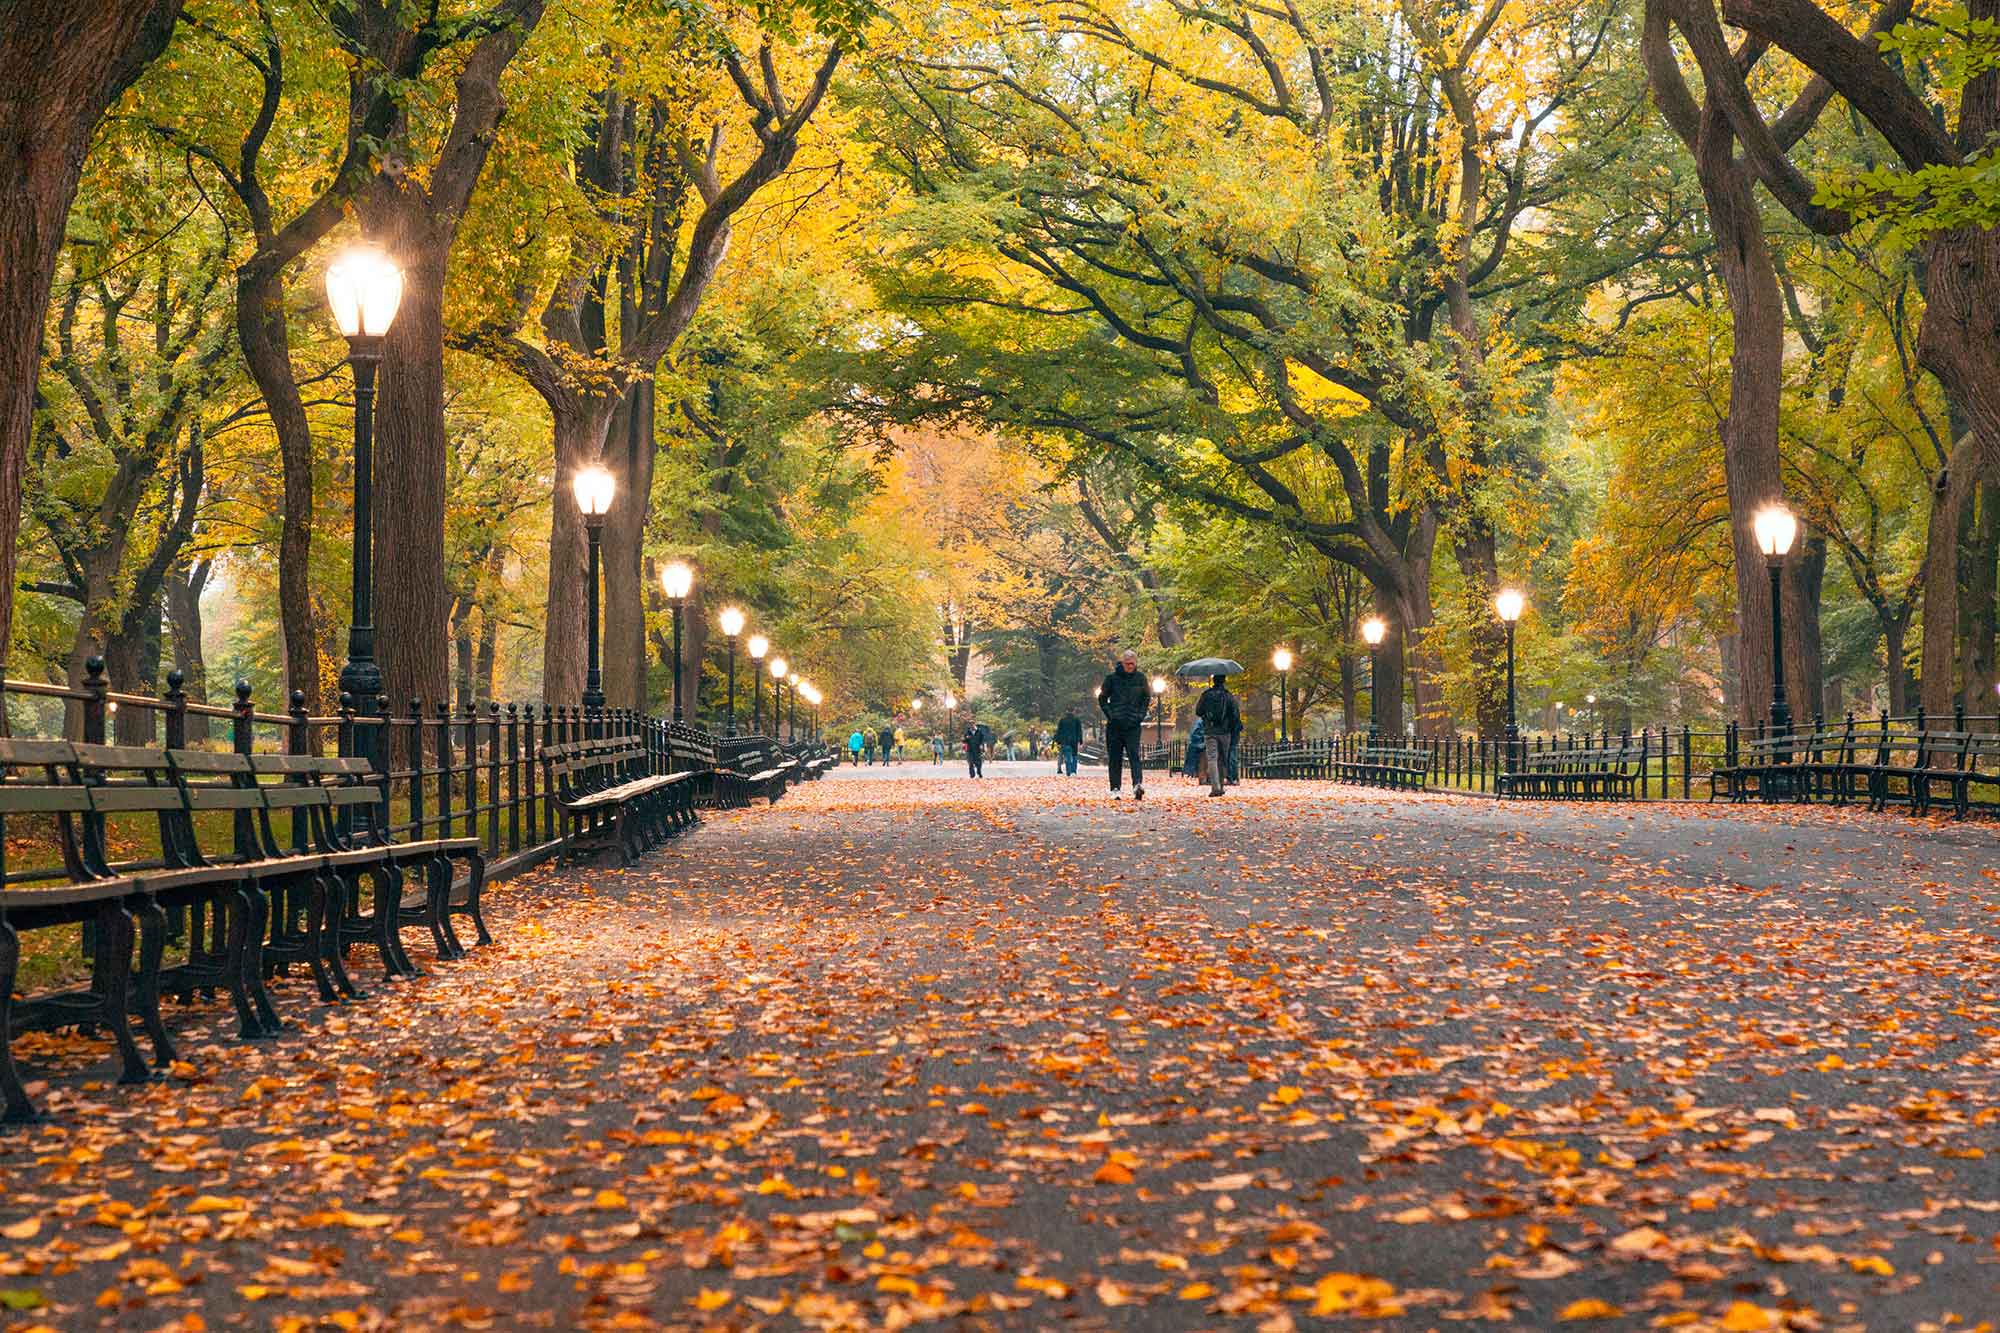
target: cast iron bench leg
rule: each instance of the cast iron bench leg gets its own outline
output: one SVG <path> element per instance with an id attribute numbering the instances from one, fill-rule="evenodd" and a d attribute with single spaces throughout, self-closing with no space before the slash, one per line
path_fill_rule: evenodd
<path id="1" fill-rule="evenodd" d="M 398 920 L 406 879 L 401 867 L 390 863 L 374 881 L 373 914 L 372 924 L 375 944 L 382 961 L 386 980 L 392 981 L 421 975 L 401 948 Z"/>
<path id="2" fill-rule="evenodd" d="M 146 901 L 139 910 L 140 965 L 133 992 L 135 1004 L 154 1051 L 155 1067 L 162 1069 L 168 1068 L 177 1054 L 163 1022 L 160 1010 L 160 969 L 164 954 L 168 923 L 164 909 L 155 901 Z"/>
<path id="3" fill-rule="evenodd" d="M 8 922 L 0 919 L 0 1096 L 4 1096 L 4 1107 L 0 1107 L 0 1120 L 9 1123 L 33 1122 L 41 1119 L 40 1114 L 28 1096 L 11 1055 L 11 1007 L 19 954 L 18 934 Z"/>
<path id="4" fill-rule="evenodd" d="M 149 1082 L 152 1073 L 132 1034 L 129 1021 L 132 957 L 136 933 L 132 916 L 121 903 L 110 903 L 100 910 L 97 921 L 97 965 L 93 970 L 93 987 L 100 1002 L 100 1022 L 110 1030 L 123 1063 L 119 1083 L 130 1084 Z"/>
<path id="5" fill-rule="evenodd" d="M 340 942 L 340 926 L 345 917 L 350 892 L 359 897 L 358 875 L 352 886 L 339 871 L 329 871 L 326 877 L 328 896 L 315 947 L 326 958 L 327 966 L 337 990 L 345 997 L 357 999 L 363 996 L 345 969 Z"/>
<path id="6" fill-rule="evenodd" d="M 261 1022 L 260 1029 L 244 1034 L 250 1036 L 275 1036 L 288 1026 L 277 1014 L 267 986 L 263 950 L 275 911 L 274 899 L 262 886 L 252 886 L 244 896 L 243 933 L 240 956 L 242 973 L 247 982 L 249 997 Z"/>
<path id="7" fill-rule="evenodd" d="M 492 938 L 484 920 L 481 902 L 485 875 L 484 853 L 476 849 L 469 852 L 466 858 L 467 878 L 467 900 L 463 907 L 451 906 L 447 915 L 455 914 L 468 916 L 474 925 L 476 944 L 482 946 L 492 943 Z M 460 954 L 467 952 L 461 944 Z"/>

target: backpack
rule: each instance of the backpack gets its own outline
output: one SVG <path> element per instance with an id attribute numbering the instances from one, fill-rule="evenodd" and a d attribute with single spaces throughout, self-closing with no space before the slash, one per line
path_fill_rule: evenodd
<path id="1" fill-rule="evenodd" d="M 1197 706 L 1197 716 L 1206 724 L 1211 732 L 1226 731 L 1230 698 L 1227 692 L 1217 687 L 1212 687 L 1201 696 Z"/>

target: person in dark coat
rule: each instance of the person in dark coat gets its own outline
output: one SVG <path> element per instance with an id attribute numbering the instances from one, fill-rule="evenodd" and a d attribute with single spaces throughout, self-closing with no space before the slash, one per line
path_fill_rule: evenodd
<path id="1" fill-rule="evenodd" d="M 988 733 L 986 728 L 974 720 L 969 719 L 963 737 L 963 743 L 967 760 L 969 776 L 976 779 L 983 778 L 983 769 Z"/>
<path id="2" fill-rule="evenodd" d="M 1120 793 L 1123 762 L 1129 761 L 1135 800 L 1143 800 L 1144 792 L 1141 752 L 1143 726 L 1152 698 L 1149 682 L 1139 670 L 1136 652 L 1127 648 L 1122 652 L 1114 669 L 1105 679 L 1098 693 L 1098 701 L 1106 721 L 1106 744 L 1110 789 L 1115 799 Z"/>
<path id="3" fill-rule="evenodd" d="M 1078 754 L 1083 738 L 1083 730 L 1081 720 L 1073 707 L 1066 710 L 1065 715 L 1056 726 L 1055 739 L 1058 750 L 1058 773 L 1065 776 L 1073 776 L 1077 773 Z"/>
<path id="4" fill-rule="evenodd" d="M 1197 702 L 1196 715 L 1205 732 L 1205 765 L 1209 778 L 1212 798 L 1223 795 L 1232 744 L 1243 728 L 1238 703 L 1226 686 L 1224 674 L 1217 674 Z"/>
<path id="5" fill-rule="evenodd" d="M 894 754 L 896 743 L 894 724 L 884 725 L 880 732 L 879 738 L 882 760 L 885 766 L 890 763 Z"/>

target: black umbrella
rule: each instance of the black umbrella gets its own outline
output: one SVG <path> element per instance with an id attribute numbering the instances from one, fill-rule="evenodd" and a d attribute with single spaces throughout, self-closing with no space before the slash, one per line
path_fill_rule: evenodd
<path id="1" fill-rule="evenodd" d="M 1190 679 L 1207 678 L 1216 675 L 1230 675 L 1243 673 L 1244 668 L 1241 664 L 1231 659 L 1208 657 L 1193 660 L 1183 664 L 1177 669 L 1176 674 L 1181 677 Z"/>

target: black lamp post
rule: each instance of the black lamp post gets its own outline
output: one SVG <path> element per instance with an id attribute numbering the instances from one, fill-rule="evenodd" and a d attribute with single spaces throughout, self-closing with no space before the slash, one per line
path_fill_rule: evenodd
<path id="1" fill-rule="evenodd" d="M 355 400 L 351 612 L 347 659 L 339 675 L 339 693 L 352 696 L 362 717 L 378 717 L 383 680 L 375 655 L 372 619 L 372 423 L 376 373 L 381 360 L 385 338 L 400 303 L 403 275 L 388 255 L 370 246 L 347 250 L 328 267 L 326 291 L 337 326 L 348 343 L 355 384 Z M 367 759 L 375 772 L 385 771 L 381 725 L 349 727 L 354 755 Z"/>
<path id="2" fill-rule="evenodd" d="M 1288 714 L 1288 674 L 1294 662 L 1293 654 L 1289 649 L 1281 646 L 1273 651 L 1272 663 L 1280 678 L 1280 743 L 1287 743 L 1289 739 Z"/>
<path id="3" fill-rule="evenodd" d="M 1507 756 L 1506 768 L 1510 771 L 1516 768 L 1520 737 L 1517 722 L 1515 634 L 1517 622 L 1525 607 L 1525 596 L 1516 589 L 1507 588 L 1498 591 L 1494 603 L 1496 612 L 1506 626 L 1507 646 L 1507 706 L 1505 735 Z"/>
<path id="4" fill-rule="evenodd" d="M 1753 518 L 1753 528 L 1758 546 L 1767 559 L 1770 582 L 1771 630 L 1773 666 L 1773 683 L 1770 707 L 1770 727 L 1774 739 L 1788 736 L 1792 728 L 1792 718 L 1786 691 L 1783 640 L 1782 576 L 1785 559 L 1796 540 L 1798 525 L 1795 515 L 1783 504 L 1772 504 L 1759 511 Z"/>
<path id="5" fill-rule="evenodd" d="M 789 695 L 787 733 L 787 741 L 797 741 L 797 708 L 800 678 L 795 670 L 788 673 L 787 682 L 790 686 Z"/>
<path id="6" fill-rule="evenodd" d="M 1370 653 L 1370 706 L 1368 742 L 1371 747 L 1377 743 L 1379 730 L 1379 648 L 1386 635 L 1387 624 L 1380 616 L 1372 616 L 1363 623 L 1361 630 L 1364 641 L 1368 644 Z"/>
<path id="7" fill-rule="evenodd" d="M 692 588 L 694 572 L 685 562 L 673 561 L 661 570 L 662 589 L 671 606 L 672 618 L 672 719 L 678 723 L 684 719 L 682 680 L 684 674 L 683 657 L 683 634 L 685 602 Z"/>
<path id="8" fill-rule="evenodd" d="M 764 658 L 769 648 L 769 640 L 765 635 L 757 634 L 749 637 L 746 647 L 753 664 L 751 671 L 753 690 L 753 735 L 761 734 L 761 678 Z"/>
<path id="9" fill-rule="evenodd" d="M 587 598 L 587 667 L 582 702 L 587 712 L 601 713 L 606 701 L 602 686 L 599 639 L 600 604 L 601 534 L 604 520 L 615 493 L 615 477 L 603 466 L 593 465 L 578 470 L 572 479 L 573 491 L 585 523 L 588 543 Z"/>
<path id="10" fill-rule="evenodd" d="M 772 719 L 773 739 L 777 739 L 782 721 L 782 692 L 789 666 L 787 660 L 781 656 L 775 656 L 769 661 L 768 669 L 773 681 L 773 715 Z"/>
<path id="11" fill-rule="evenodd" d="M 1164 750 L 1164 695 L 1168 686 L 1167 678 L 1157 675 L 1151 678 L 1150 687 L 1155 698 L 1156 746 Z"/>
<path id="12" fill-rule="evenodd" d="M 733 737 L 736 733 L 735 712 L 736 640 L 746 624 L 746 614 L 738 607 L 726 606 L 719 614 L 719 623 L 727 641 L 727 702 L 726 706 L 727 734 Z"/>

